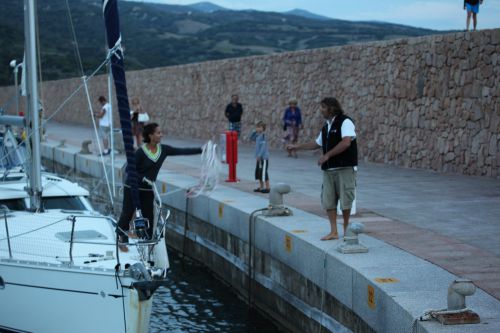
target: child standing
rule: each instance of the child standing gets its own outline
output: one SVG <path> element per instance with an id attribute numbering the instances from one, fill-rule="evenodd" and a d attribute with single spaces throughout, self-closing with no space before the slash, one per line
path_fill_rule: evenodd
<path id="1" fill-rule="evenodd" d="M 268 163 L 269 155 L 267 141 L 265 135 L 266 124 L 262 121 L 259 121 L 256 125 L 255 131 L 252 134 L 250 139 L 256 142 L 255 150 L 256 164 L 255 175 L 255 179 L 259 181 L 259 187 L 253 190 L 254 192 L 269 193 L 270 189 L 268 171 Z"/>

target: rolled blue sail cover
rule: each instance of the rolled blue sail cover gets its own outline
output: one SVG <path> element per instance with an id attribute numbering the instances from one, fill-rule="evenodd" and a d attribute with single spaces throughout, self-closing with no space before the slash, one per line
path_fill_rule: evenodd
<path id="1" fill-rule="evenodd" d="M 115 88 L 118 105 L 119 115 L 126 156 L 127 162 L 127 166 L 126 170 L 127 176 L 127 184 L 131 186 L 133 204 L 136 209 L 140 209 L 140 204 L 138 188 L 138 177 L 136 169 L 135 152 L 134 154 L 132 131 L 131 125 L 129 100 L 127 90 L 122 49 L 120 48 L 121 38 L 117 0 L 103 0 L 103 9 L 106 31 L 107 42 L 109 50 L 114 49 L 114 53 L 111 57 L 111 67 Z"/>

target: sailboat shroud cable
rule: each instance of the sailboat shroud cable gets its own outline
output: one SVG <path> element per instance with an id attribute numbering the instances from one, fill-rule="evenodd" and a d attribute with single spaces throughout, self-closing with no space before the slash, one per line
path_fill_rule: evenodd
<path id="1" fill-rule="evenodd" d="M 44 124 L 46 124 L 54 118 L 58 114 L 59 114 L 70 100 L 72 100 L 75 95 L 83 88 L 101 71 L 103 67 L 110 63 L 111 59 L 116 53 L 119 48 L 120 50 L 120 45 L 118 40 L 113 47 L 109 51 L 105 60 L 88 76 L 86 76 L 82 83 L 71 93 L 67 96 L 63 102 L 62 101 L 52 114 L 45 119 Z M 77 59 L 77 63 L 80 69 L 81 76 L 85 76 L 84 75 L 83 67 L 79 50 L 79 46 L 77 40 L 73 22 L 68 0 L 66 0 L 66 3 L 69 21 L 70 21 L 75 48 L 75 52 Z M 5 155 L 0 159 L 0 163 L 7 159 L 12 154 L 14 150 L 17 150 L 30 139 L 33 133 L 38 133 L 43 125 L 39 123 L 39 128 L 35 128 L 25 139 L 20 141 L 12 151 Z M 13 102 L 15 95 L 12 98 L 8 100 L 6 104 L 1 108 L 6 108 Z"/>
<path id="2" fill-rule="evenodd" d="M 82 78 L 84 84 L 86 96 L 87 97 L 88 109 L 90 113 L 91 117 L 97 144 L 100 155 L 100 159 L 106 181 L 107 188 L 111 203 L 112 206 L 114 206 L 114 200 L 110 184 L 106 167 L 104 160 L 103 153 L 100 142 L 96 123 L 95 118 L 93 111 L 92 105 L 89 94 L 88 87 L 84 78 Z M 110 166 L 113 167 L 115 166 Z"/>
<path id="3" fill-rule="evenodd" d="M 72 35 L 74 43 L 74 49 L 75 55 L 80 71 L 80 75 L 84 77 L 84 73 L 83 66 L 79 49 L 79 45 L 77 39 L 71 12 L 68 0 L 65 1 L 65 2 L 67 10 L 68 18 L 71 28 Z"/>
<path id="4" fill-rule="evenodd" d="M 109 62 L 109 58 L 106 58 L 94 71 L 91 75 L 85 78 L 84 83 L 80 84 L 73 92 L 68 95 L 65 99 L 55 110 L 44 122 L 45 124 L 52 120 L 59 112 L 61 112 L 66 105 L 73 97 L 79 93 L 81 89 L 85 87 L 85 84 L 95 77 L 100 70 Z M 17 143 L 15 149 L 19 149 L 23 144 L 26 144 L 33 134 L 39 132 L 39 126 L 23 140 Z M 13 153 L 13 149 L 8 155 L 3 156 L 0 162 L 2 162 L 9 157 L 9 155 Z"/>
<path id="5" fill-rule="evenodd" d="M 103 67 L 107 65 L 110 61 L 111 56 L 115 53 L 115 48 L 113 48 L 104 61 L 86 78 L 82 84 L 81 84 L 71 93 L 66 98 L 56 109 L 49 117 L 47 117 L 43 124 L 39 124 L 39 128 L 35 128 L 25 139 L 19 142 L 16 146 L 14 150 L 16 150 L 30 139 L 33 134 L 39 132 L 41 127 L 46 124 L 61 111 L 62 111 L 65 106 L 86 84 L 100 72 Z M 75 54 L 77 58 L 77 63 L 80 69 L 81 76 L 84 76 L 83 66 L 79 50 L 79 45 L 76 36 L 76 34 L 69 5 L 68 0 L 66 0 L 66 4 L 68 16 L 69 21 L 71 26 L 71 30 L 75 47 Z M 12 101 L 14 100 L 15 96 L 14 96 L 1 108 L 7 108 Z M 0 163 L 7 159 L 12 152 L 8 152 L 10 153 L 2 157 Z M 37 37 L 38 45 L 39 44 L 38 37 Z M 41 70 L 39 74 L 41 76 Z"/>

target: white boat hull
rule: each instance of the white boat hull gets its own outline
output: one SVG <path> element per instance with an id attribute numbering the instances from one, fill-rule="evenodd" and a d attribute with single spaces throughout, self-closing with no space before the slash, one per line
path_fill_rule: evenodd
<path id="1" fill-rule="evenodd" d="M 84 332 L 148 332 L 152 303 L 152 297 L 147 300 L 139 301 L 139 295 L 135 289 L 129 288 L 135 280 L 129 277 L 116 278 L 114 272 L 110 270 L 94 270 L 76 267 L 70 268 L 59 265 L 38 265 L 34 263 L 10 262 L 3 260 L 0 264 L 0 276 L 3 281 L 3 289 L 0 285 L 0 328 L 16 331 L 44 333 L 69 332 L 73 333 Z"/>

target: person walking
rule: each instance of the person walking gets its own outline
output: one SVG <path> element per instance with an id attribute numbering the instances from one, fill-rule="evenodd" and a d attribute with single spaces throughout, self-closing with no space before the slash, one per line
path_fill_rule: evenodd
<path id="1" fill-rule="evenodd" d="M 238 134 L 238 138 L 240 137 L 241 127 L 241 117 L 243 113 L 243 109 L 242 105 L 238 102 L 239 100 L 238 95 L 232 95 L 231 99 L 231 103 L 226 106 L 225 112 L 225 116 L 228 120 L 229 124 L 228 125 L 228 131 L 236 131 Z"/>
<path id="2" fill-rule="evenodd" d="M 466 31 L 469 31 L 471 15 L 473 19 L 473 30 L 476 31 L 477 23 L 477 15 L 479 11 L 479 5 L 483 3 L 483 0 L 464 0 L 464 8 L 467 12 L 466 25 Z"/>
<path id="3" fill-rule="evenodd" d="M 100 111 L 95 115 L 99 120 L 99 133 L 102 139 L 103 145 L 103 150 L 102 155 L 109 155 L 111 151 L 109 147 L 110 134 L 110 128 L 112 119 L 111 110 L 111 106 L 103 95 L 98 98 L 98 102 L 100 103 L 101 107 Z"/>
<path id="4" fill-rule="evenodd" d="M 337 99 L 333 97 L 329 97 L 322 100 L 320 106 L 321 113 L 325 120 L 325 124 L 315 141 L 299 144 L 292 144 L 286 147 L 290 151 L 316 149 L 322 147 L 322 154 L 317 162 L 323 171 L 323 184 L 321 197 L 323 206 L 327 213 L 330 224 L 330 232 L 320 240 L 331 240 L 339 238 L 337 227 L 337 206 L 340 200 L 340 207 L 342 211 L 344 237 L 348 226 L 351 210 L 355 195 L 356 179 L 358 159 L 356 134 L 355 131 L 355 126 L 351 118 L 345 115 L 343 110 Z"/>
<path id="5" fill-rule="evenodd" d="M 255 191 L 253 192 L 270 193 L 270 188 L 268 171 L 269 159 L 269 155 L 268 146 L 265 134 L 266 125 L 263 121 L 259 121 L 256 125 L 256 127 L 251 136 L 250 139 L 256 143 L 255 148 L 256 167 L 255 170 L 255 179 L 259 181 L 259 187 L 253 190 Z"/>
<path id="6" fill-rule="evenodd" d="M 162 131 L 157 123 L 151 123 L 144 126 L 143 133 L 143 139 L 144 143 L 135 153 L 137 175 L 139 182 L 139 193 L 142 216 L 149 221 L 149 227 L 147 231 L 148 236 L 151 237 L 153 232 L 154 204 L 154 193 L 152 187 L 142 180 L 145 178 L 153 182 L 155 181 L 164 161 L 168 156 L 201 154 L 202 148 L 178 148 L 163 144 L 161 144 L 162 135 Z M 124 188 L 122 211 L 118 223 L 119 228 L 128 233 L 130 221 L 133 217 L 135 212 L 133 207 L 132 194 L 130 187 L 129 181 L 127 178 Z M 121 234 L 119 238 L 120 243 L 128 243 L 128 235 Z M 120 249 L 125 252 L 128 251 L 125 245 L 121 245 Z"/>
<path id="7" fill-rule="evenodd" d="M 302 122 L 301 111 L 296 100 L 293 99 L 289 101 L 289 106 L 285 110 L 283 117 L 283 128 L 286 133 L 285 137 L 283 139 L 285 146 L 291 144 L 297 143 L 299 135 L 299 129 L 303 128 Z M 288 157 L 293 157 L 297 158 L 297 154 L 296 151 L 292 152 L 288 150 Z"/>

